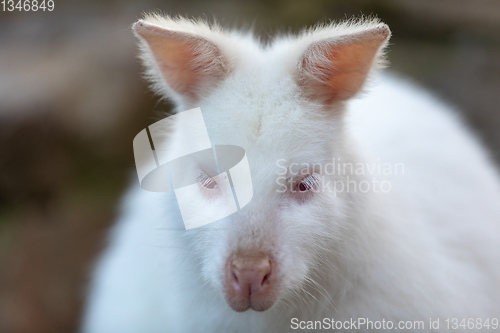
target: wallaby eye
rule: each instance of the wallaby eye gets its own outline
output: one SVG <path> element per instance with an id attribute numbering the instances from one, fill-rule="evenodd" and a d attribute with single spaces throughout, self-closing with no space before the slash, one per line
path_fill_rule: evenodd
<path id="1" fill-rule="evenodd" d="M 201 172 L 200 173 L 197 178 L 197 181 L 199 185 L 204 187 L 208 189 L 216 189 L 218 186 L 217 182 L 211 177 L 206 174 L 207 173 Z"/>
<path id="2" fill-rule="evenodd" d="M 295 191 L 300 192 L 304 192 L 314 190 L 318 188 L 320 178 L 318 174 L 314 173 L 306 177 L 296 184 Z"/>

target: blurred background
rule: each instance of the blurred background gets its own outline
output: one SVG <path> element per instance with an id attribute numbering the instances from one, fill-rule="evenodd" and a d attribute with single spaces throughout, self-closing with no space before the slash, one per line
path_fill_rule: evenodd
<path id="1" fill-rule="evenodd" d="M 252 1 L 152 0 L 96 1 L 54 0 L 55 10 L 51 12 L 0 12 L 0 332 L 76 332 L 80 318 L 89 270 L 103 244 L 105 232 L 114 220 L 121 195 L 130 181 L 135 181 L 132 139 L 144 127 L 155 121 L 155 112 L 168 111 L 169 107 L 150 92 L 141 76 L 141 67 L 137 57 L 136 43 L 129 26 L 145 12 L 158 9 L 166 13 L 218 19 L 224 26 L 247 26 L 254 24 L 256 32 L 265 40 L 277 32 L 295 32 L 304 26 L 326 21 L 373 14 L 389 24 L 393 32 L 389 55 L 392 70 L 400 72 L 430 89 L 443 99 L 458 107 L 467 121 L 490 150 L 494 159 L 500 160 L 500 0 L 256 0 Z"/>

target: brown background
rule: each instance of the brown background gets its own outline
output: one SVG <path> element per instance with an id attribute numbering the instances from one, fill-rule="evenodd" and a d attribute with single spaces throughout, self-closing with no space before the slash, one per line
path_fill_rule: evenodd
<path id="1" fill-rule="evenodd" d="M 143 12 L 158 9 L 168 13 L 216 18 L 224 25 L 248 26 L 254 24 L 259 35 L 266 39 L 276 31 L 297 31 L 300 27 L 331 19 L 335 20 L 362 14 L 376 14 L 391 26 L 393 33 L 389 56 L 394 70 L 401 72 L 428 87 L 444 99 L 458 107 L 498 161 L 500 154 L 500 0 L 351 0 L 347 1 L 317 0 L 200 1 L 71 1 L 55 0 L 55 11 L 48 13 L 0 12 L 0 332 L 75 332 L 80 318 L 89 267 L 102 243 L 104 232 L 114 219 L 119 198 L 127 183 L 134 180 L 132 141 L 134 135 L 154 120 L 153 114 L 170 108 L 149 92 L 141 78 L 135 43 L 130 26 Z"/>

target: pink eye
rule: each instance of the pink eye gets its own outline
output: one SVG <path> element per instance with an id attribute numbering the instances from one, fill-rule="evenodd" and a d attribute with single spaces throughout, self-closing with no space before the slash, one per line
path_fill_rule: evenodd
<path id="1" fill-rule="evenodd" d="M 200 172 L 200 174 L 197 178 L 198 184 L 208 189 L 214 189 L 218 187 L 218 185 L 216 181 L 205 173 L 204 172 Z"/>
<path id="2" fill-rule="evenodd" d="M 320 176 L 315 173 L 313 173 L 300 181 L 296 186 L 295 190 L 298 192 L 304 192 L 314 190 L 318 188 L 319 184 L 319 177 Z"/>
<path id="3" fill-rule="evenodd" d="M 300 182 L 297 186 L 297 190 L 301 192 L 309 190 L 308 186 L 303 182 Z"/>

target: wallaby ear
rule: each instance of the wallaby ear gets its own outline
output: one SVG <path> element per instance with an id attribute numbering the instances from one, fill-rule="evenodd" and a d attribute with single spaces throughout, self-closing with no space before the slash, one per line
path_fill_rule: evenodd
<path id="1" fill-rule="evenodd" d="M 226 59 L 214 41 L 205 35 L 215 34 L 207 24 L 181 19 L 176 20 L 152 16 L 144 20 L 140 20 L 133 25 L 133 29 L 136 35 L 141 40 L 142 58 L 147 69 L 147 75 L 153 83 L 156 90 L 180 103 L 186 102 L 191 103 L 195 102 L 208 90 L 213 87 L 227 75 L 228 68 Z M 220 33 L 219 38 L 225 37 Z"/>
<path id="2" fill-rule="evenodd" d="M 326 38 L 318 41 L 309 46 L 300 60 L 299 67 L 299 83 L 308 97 L 325 104 L 330 104 L 351 98 L 360 91 L 371 69 L 382 62 L 382 52 L 391 34 L 387 25 L 379 23 L 370 26 L 357 28 L 353 33 Z"/>

